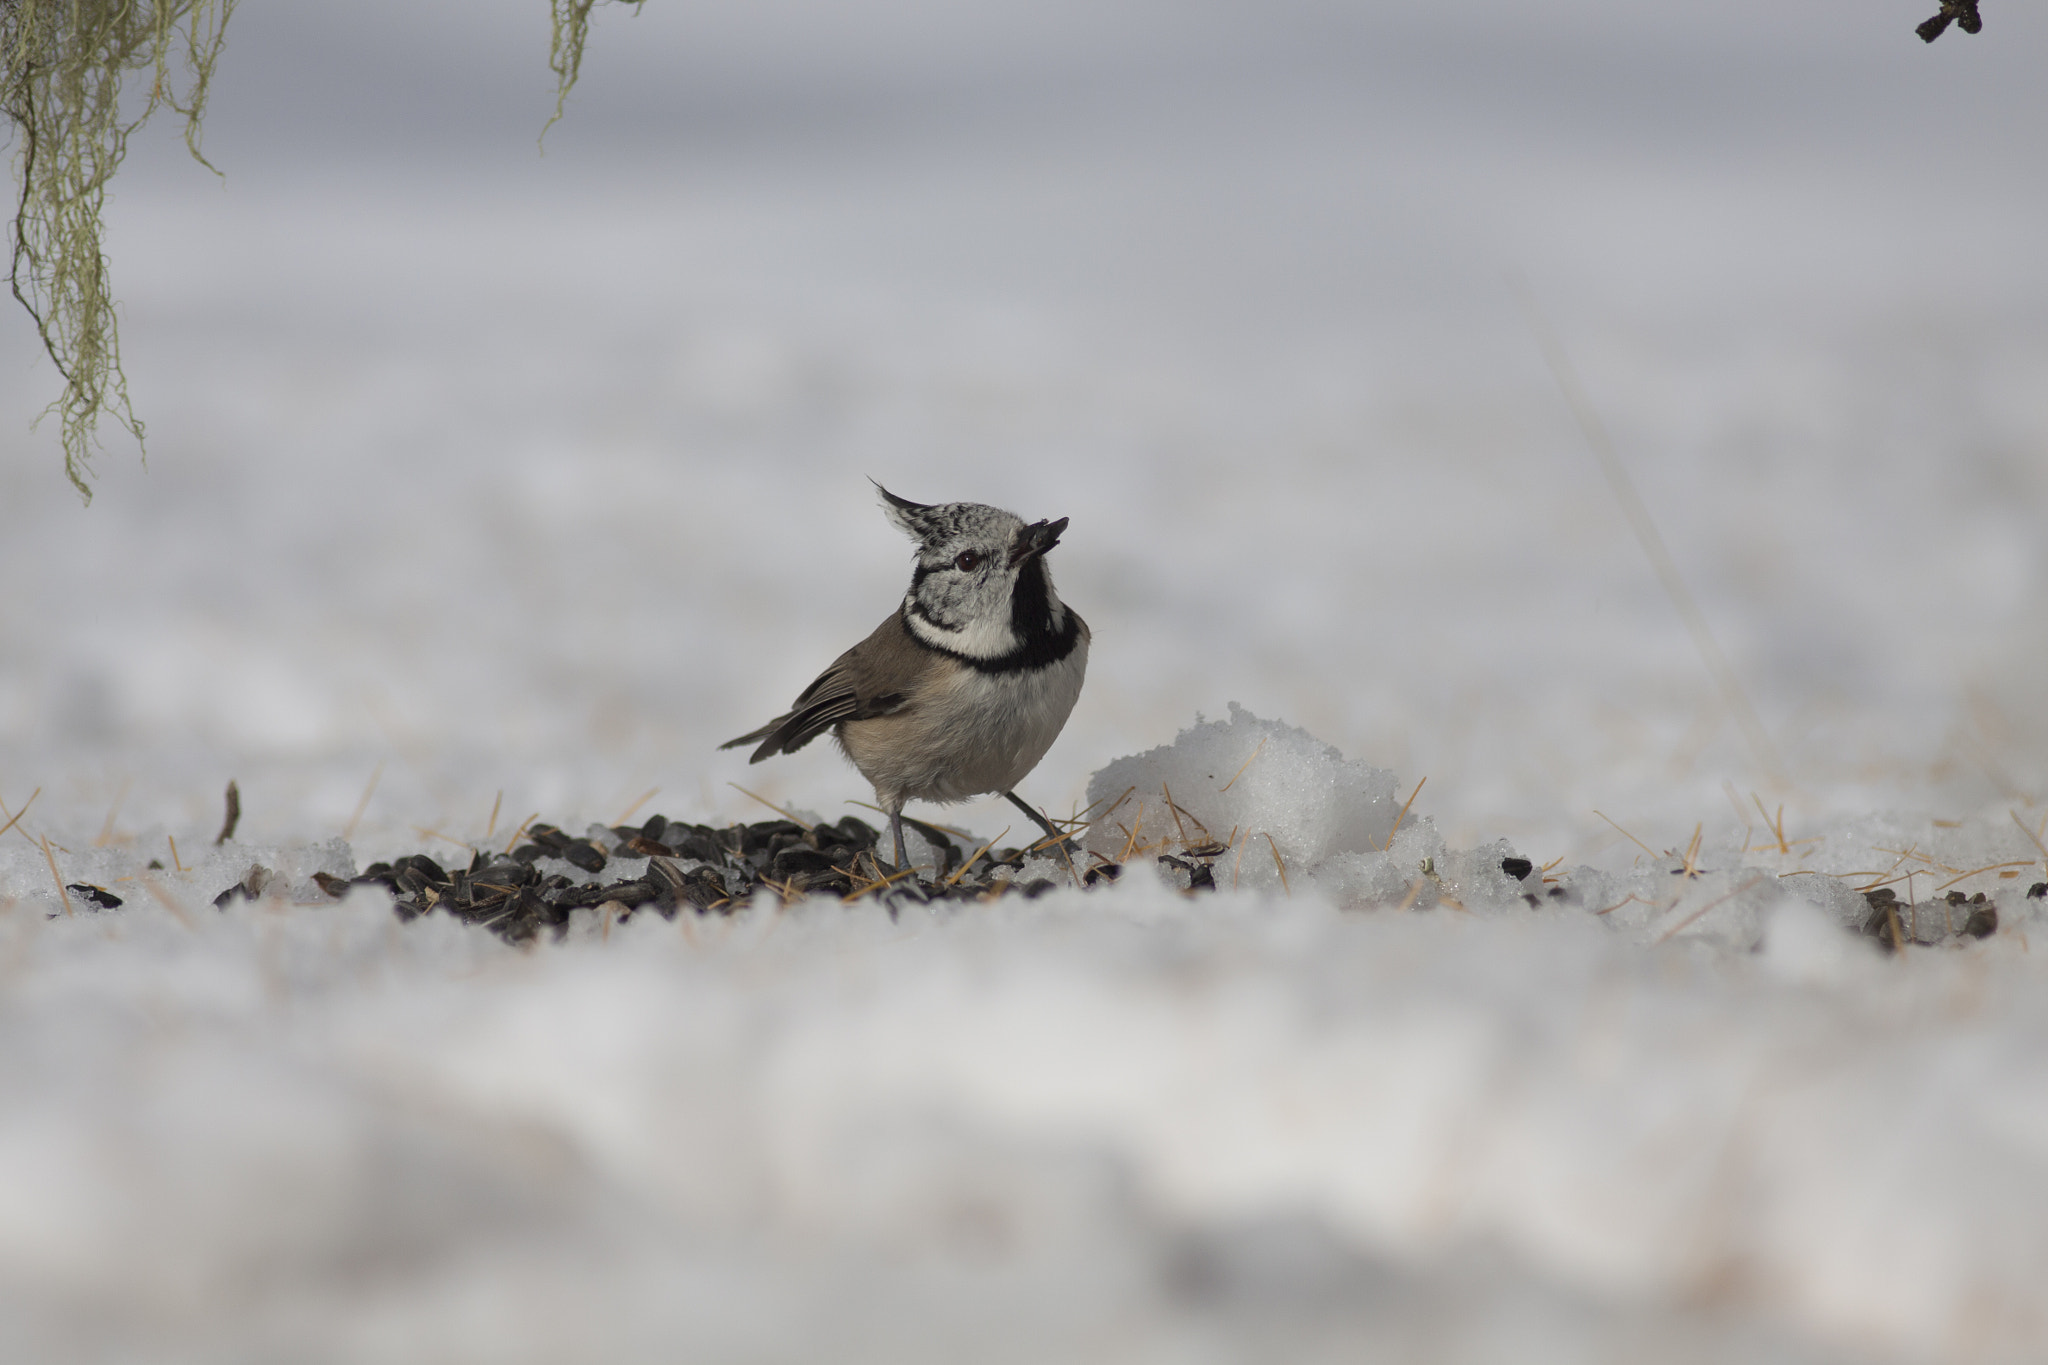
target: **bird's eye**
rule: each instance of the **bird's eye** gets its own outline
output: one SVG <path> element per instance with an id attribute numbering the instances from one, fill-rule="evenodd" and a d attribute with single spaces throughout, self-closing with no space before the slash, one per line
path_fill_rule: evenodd
<path id="1" fill-rule="evenodd" d="M 982 561 L 982 557 L 976 552 L 972 550 L 967 550 L 960 553 L 955 561 L 956 568 L 963 572 L 972 572 Z"/>

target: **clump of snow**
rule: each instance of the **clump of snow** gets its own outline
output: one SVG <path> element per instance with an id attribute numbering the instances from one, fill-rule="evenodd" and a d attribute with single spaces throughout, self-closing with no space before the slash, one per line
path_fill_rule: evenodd
<path id="1" fill-rule="evenodd" d="M 1084 846 L 1092 861 L 1114 863 L 1219 848 L 1228 850 L 1215 862 L 1216 884 L 1261 891 L 1314 891 L 1343 906 L 1397 902 L 1426 910 L 1445 898 L 1468 909 L 1496 910 L 1520 901 L 1526 887 L 1501 867 L 1515 852 L 1505 840 L 1477 849 L 1447 850 L 1431 819 L 1404 808 L 1396 773 L 1352 759 L 1298 727 L 1261 718 L 1232 701 L 1227 721 L 1198 720 L 1169 744 L 1113 762 L 1094 775 L 1087 790 L 1093 821 Z"/>

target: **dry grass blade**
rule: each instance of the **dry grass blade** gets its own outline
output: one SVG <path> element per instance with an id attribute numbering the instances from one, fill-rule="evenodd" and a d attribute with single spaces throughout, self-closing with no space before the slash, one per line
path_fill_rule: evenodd
<path id="1" fill-rule="evenodd" d="M 1258 745 L 1233 776 L 1223 787 L 1219 789 L 1219 793 L 1227 792 L 1252 764 L 1263 750 L 1270 736 L 1262 737 Z"/>
<path id="2" fill-rule="evenodd" d="M 381 779 L 385 764 L 381 759 L 377 764 L 364 790 L 350 819 L 344 829 L 342 837 L 346 840 L 353 838 L 356 829 L 370 802 Z"/>
<path id="3" fill-rule="evenodd" d="M 1697 874 L 1698 857 L 1703 837 L 1703 822 L 1698 822 L 1684 857 L 1683 872 L 1689 879 Z"/>
<path id="4" fill-rule="evenodd" d="M 1757 793 L 1752 792 L 1752 799 L 1766 823 L 1766 827 L 1770 829 L 1777 841 L 1781 854 L 1789 854 L 1789 848 L 1783 830 L 1783 804 L 1779 805 L 1775 821 L 1763 806 Z"/>
<path id="5" fill-rule="evenodd" d="M 173 861 L 173 866 L 175 870 L 181 873 L 189 871 L 182 866 L 176 846 L 174 836 L 167 835 L 167 840 Z"/>
<path id="6" fill-rule="evenodd" d="M 144 889 L 165 908 L 182 927 L 189 931 L 196 931 L 197 926 L 179 903 L 153 878 L 146 877 L 141 879 Z"/>
<path id="7" fill-rule="evenodd" d="M 14 813 L 4 826 L 0 826 L 0 835 L 4 835 L 9 830 L 15 829 L 19 822 L 40 795 L 40 787 L 36 787 L 20 811 Z M 0 814 L 6 814 L 4 803 L 0 803 Z M 21 833 L 23 838 L 29 838 L 24 829 Z M 30 839 L 31 845 L 36 842 Z"/>
<path id="8" fill-rule="evenodd" d="M 1654 859 L 1662 857 L 1646 844 L 1623 828 L 1619 824 L 1596 809 L 1593 813 L 1635 844 Z"/>
<path id="9" fill-rule="evenodd" d="M 1165 794 L 1170 809 L 1174 814 L 1177 822 L 1183 819 L 1193 824 L 1199 832 L 1205 844 L 1214 843 L 1213 834 L 1199 817 L 1179 806 L 1174 801 L 1166 784 L 1162 783 L 1162 790 Z M 1183 832 L 1183 846 L 1188 845 Z"/>
<path id="10" fill-rule="evenodd" d="M 1288 880 L 1284 861 L 1278 851 L 1277 844 L 1270 833 L 1262 831 L 1263 836 L 1267 838 L 1272 855 L 1279 875 L 1283 885 L 1283 891 L 1291 898 L 1291 887 Z"/>
<path id="11" fill-rule="evenodd" d="M 662 790 L 657 786 L 649 789 L 630 805 L 613 823 L 617 825 L 624 825 L 628 823 L 633 815 L 655 797 Z"/>
<path id="12" fill-rule="evenodd" d="M 955 873 L 945 881 L 944 886 L 950 888 L 955 884 L 971 869 L 973 865 L 993 847 L 995 843 L 1008 833 L 1010 827 L 1006 826 L 999 834 L 976 849 Z"/>
<path id="13" fill-rule="evenodd" d="M 1181 813 L 1171 797 L 1170 787 L 1162 780 L 1162 793 L 1169 812 L 1174 821 L 1177 836 L 1182 846 L 1186 847 L 1187 841 L 1184 824 L 1181 817 Z"/>
<path id="14" fill-rule="evenodd" d="M 841 898 L 843 903 L 849 904 L 863 896 L 870 894 L 906 877 L 914 875 L 916 869 L 907 867 L 885 876 L 880 876 L 866 885 L 858 887 Z"/>
<path id="15" fill-rule="evenodd" d="M 785 905 L 801 898 L 803 892 L 797 889 L 793 877 L 779 882 L 764 874 L 759 879 L 760 885 L 775 892 L 780 902 Z"/>
<path id="16" fill-rule="evenodd" d="M 812 824 L 801 819 L 755 793 L 735 783 L 728 782 L 728 785 L 808 832 L 815 828 Z"/>
<path id="17" fill-rule="evenodd" d="M 1057 822 L 1072 828 L 1080 827 L 1088 823 L 1094 818 L 1093 813 L 1096 807 L 1110 801 L 1106 796 L 1081 809 L 1077 813 Z M 1135 785 L 1126 789 L 1114 802 L 1118 804 L 1135 792 Z M 1109 808 L 1114 809 L 1114 804 Z"/>
<path id="18" fill-rule="evenodd" d="M 1630 479 L 1614 443 L 1579 380 L 1560 339 L 1550 327 L 1527 285 L 1518 291 L 1547 362 L 1585 438 L 1659 580 L 1689 632 L 1730 713 L 1734 715 L 1758 764 L 1775 779 L 1784 771 L 1782 761 L 1738 677 L 1721 650 L 1705 616 L 1690 593 L 1648 509 Z"/>
<path id="19" fill-rule="evenodd" d="M 1062 835 L 1058 836 L 1046 835 L 1027 845 L 1024 851 L 1028 855 L 1063 846 L 1069 836 Z"/>
<path id="20" fill-rule="evenodd" d="M 1664 943 L 1716 907 L 1758 885 L 1764 878 L 1760 875 L 1691 912 L 1658 937 L 1655 942 Z"/>
<path id="21" fill-rule="evenodd" d="M 2020 819 L 2015 810 L 2009 810 L 2009 814 L 2014 823 L 2030 840 L 2042 854 L 2042 861 L 2048 865 L 2048 843 L 2044 843 L 2042 836 L 2029 829 Z"/>
<path id="22" fill-rule="evenodd" d="M 1082 876 L 1072 862 L 1070 842 L 1066 840 L 1062 840 L 1055 846 L 1067 868 L 1073 885 L 1080 888 L 1083 884 Z"/>
<path id="23" fill-rule="evenodd" d="M 503 792 L 500 788 L 495 795 L 493 804 L 483 841 L 488 842 L 493 838 L 497 821 L 501 811 Z"/>
<path id="24" fill-rule="evenodd" d="M 1952 874 L 1959 874 L 1963 870 L 1948 865 L 1918 851 L 1916 844 L 1905 850 L 1898 850 L 1880 846 L 1873 846 L 1875 851 L 1892 853 L 1900 855 L 1902 861 L 1908 859 L 1925 864 L 1931 869 Z"/>
<path id="25" fill-rule="evenodd" d="M 1382 851 L 1390 850 L 1392 840 L 1404 821 L 1427 780 L 1426 774 L 1418 783 L 1398 815 L 1383 845 Z"/>
<path id="26" fill-rule="evenodd" d="M 1127 861 L 1137 844 L 1144 811 L 1144 805 L 1141 799 L 1137 806 L 1133 824 L 1127 831 L 1127 838 L 1118 856 L 1113 861 L 1120 863 Z"/>
<path id="27" fill-rule="evenodd" d="M 94 840 L 94 847 L 105 847 L 114 841 L 115 823 L 120 810 L 133 784 L 133 778 L 125 778 L 109 810 L 101 830 Z"/>
<path id="28" fill-rule="evenodd" d="M 503 850 L 508 855 L 516 845 L 528 826 L 540 817 L 537 811 L 520 821 L 515 828 Z"/>
<path id="29" fill-rule="evenodd" d="M 1934 888 L 1933 894 L 1938 894 L 1959 882 L 1986 872 L 2034 866 L 2034 860 L 2024 860 L 2017 862 L 2010 862 L 1988 865 L 1967 871 Z M 2003 871 L 2002 875 L 2009 877 L 2015 874 Z"/>
<path id="30" fill-rule="evenodd" d="M 68 916 L 74 913 L 70 895 L 62 879 L 47 838 L 43 838 L 39 842 L 64 909 L 64 913 Z"/>
<path id="31" fill-rule="evenodd" d="M 1893 875 L 1911 858 L 1918 857 L 1911 849 L 1899 855 L 1893 865 L 1880 873 L 1867 872 L 1846 874 L 1853 875 L 1873 876 L 1879 879 L 1866 886 L 1856 888 L 1860 895 L 1904 879 L 1908 882 L 1910 895 L 1910 878 L 1918 874 L 1910 871 L 1902 876 Z M 1877 851 L 1892 852 L 1887 849 L 1878 849 Z"/>
<path id="32" fill-rule="evenodd" d="M 1746 811 L 1741 805 L 1738 793 L 1732 783 L 1724 778 L 1721 783 L 1722 789 L 1729 800 L 1738 820 L 1744 823 L 1744 832 L 1742 843 L 1746 852 L 1754 825 L 1749 819 Z"/>
<path id="33" fill-rule="evenodd" d="M 1098 823 L 1109 818 L 1134 794 L 1136 789 L 1134 785 L 1127 788 L 1113 800 L 1106 798 L 1093 804 L 1082 811 L 1076 822 Z M 1104 805 L 1106 801 L 1106 807 L 1098 814 L 1090 815 L 1096 805 Z"/>

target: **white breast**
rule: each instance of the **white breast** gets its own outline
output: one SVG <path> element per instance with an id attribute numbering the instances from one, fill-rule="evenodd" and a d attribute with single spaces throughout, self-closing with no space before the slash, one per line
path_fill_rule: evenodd
<path id="1" fill-rule="evenodd" d="M 892 809 L 904 800 L 951 802 L 1011 791 L 1033 770 L 1060 733 L 1078 697 L 1084 678 L 1088 643 L 1085 633 L 1068 657 L 1043 669 L 989 674 L 954 662 L 937 672 L 901 714 L 841 726 L 840 741 L 852 761 L 875 786 L 879 803 Z"/>

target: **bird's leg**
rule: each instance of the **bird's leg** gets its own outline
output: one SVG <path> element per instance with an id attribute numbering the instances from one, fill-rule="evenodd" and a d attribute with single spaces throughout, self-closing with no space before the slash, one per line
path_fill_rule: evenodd
<path id="1" fill-rule="evenodd" d="M 894 861 L 896 870 L 901 871 L 906 865 L 905 839 L 902 822 L 901 807 L 897 806 L 889 811 L 890 821 L 894 842 Z"/>
<path id="2" fill-rule="evenodd" d="M 1039 811 L 1024 801 L 1013 791 L 1007 791 L 1003 795 L 1021 810 L 1043 830 L 1047 836 L 1056 842 L 1062 841 L 1065 836 Z"/>

